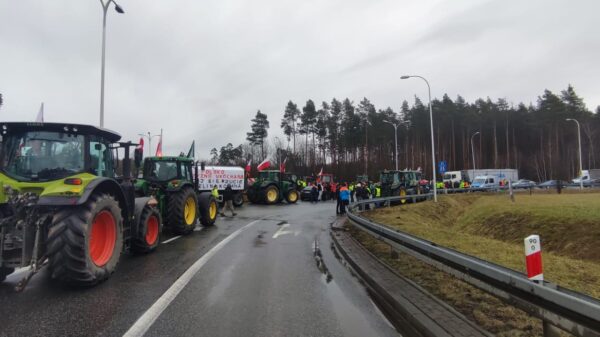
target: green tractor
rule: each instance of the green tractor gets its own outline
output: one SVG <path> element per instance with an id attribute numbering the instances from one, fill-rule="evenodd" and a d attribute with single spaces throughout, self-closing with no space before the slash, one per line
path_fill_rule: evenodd
<path id="1" fill-rule="evenodd" d="M 283 173 L 278 170 L 266 170 L 260 172 L 254 183 L 247 188 L 247 196 L 250 202 L 255 203 L 262 203 L 270 205 L 278 203 L 284 200 L 291 204 L 295 203 L 299 200 L 300 195 L 297 189 L 297 178 L 295 175 L 287 173 Z"/>
<path id="2" fill-rule="evenodd" d="M 389 171 L 387 170 L 380 173 L 381 190 L 381 196 L 384 197 L 396 196 L 417 195 L 423 194 L 424 192 L 418 182 L 422 179 L 422 173 L 419 171 L 403 170 L 405 171 Z M 416 197 L 411 199 L 403 199 L 399 202 L 403 204 L 409 201 L 416 202 Z"/>
<path id="3" fill-rule="evenodd" d="M 158 202 L 158 207 L 167 227 L 177 234 L 188 234 L 192 232 L 199 217 L 202 225 L 209 226 L 214 224 L 217 216 L 218 210 L 217 200 L 208 192 L 198 192 L 197 168 L 193 159 L 182 156 L 166 156 L 162 157 L 148 157 L 144 159 L 142 178 L 137 180 L 135 186 L 137 196 L 154 196 Z"/>
<path id="4" fill-rule="evenodd" d="M 0 125 L 0 282 L 18 267 L 31 267 L 29 273 L 15 286 L 18 291 L 23 290 L 30 278 L 44 265 L 48 266 L 50 277 L 60 282 L 82 286 L 94 285 L 108 278 L 115 271 L 123 250 L 146 253 L 155 250 L 159 244 L 162 223 L 160 214 L 155 207 L 157 201 L 150 197 L 136 198 L 131 175 L 130 149 L 136 144 L 119 142 L 121 136 L 113 131 L 86 125 L 50 123 L 25 123 L 7 122 Z M 119 161 L 118 154 L 120 149 L 124 151 L 121 176 L 117 175 Z M 135 149 L 135 165 L 140 165 L 142 158 L 141 149 Z"/>

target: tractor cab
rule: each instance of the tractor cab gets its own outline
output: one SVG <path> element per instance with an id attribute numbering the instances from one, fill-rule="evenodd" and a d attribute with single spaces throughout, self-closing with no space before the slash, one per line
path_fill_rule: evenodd
<path id="1" fill-rule="evenodd" d="M 419 193 L 419 182 L 422 178 L 422 173 L 418 171 L 412 171 L 408 170 L 402 171 L 386 171 L 381 172 L 380 177 L 382 197 L 417 194 Z"/>
<path id="2" fill-rule="evenodd" d="M 136 193 L 146 195 L 149 188 L 159 188 L 175 189 L 179 188 L 182 182 L 192 182 L 194 178 L 193 170 L 194 160 L 187 157 L 165 156 L 161 157 L 149 157 L 145 158 L 141 178 L 136 181 Z"/>

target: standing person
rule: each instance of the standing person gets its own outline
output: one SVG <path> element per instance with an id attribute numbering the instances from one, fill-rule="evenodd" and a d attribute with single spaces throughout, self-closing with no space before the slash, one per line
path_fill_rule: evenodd
<path id="1" fill-rule="evenodd" d="M 316 188 L 315 184 L 310 184 L 312 185 L 311 190 L 311 203 L 316 203 L 318 200 L 319 193 L 317 187 Z"/>
<path id="2" fill-rule="evenodd" d="M 355 194 L 355 184 L 353 183 L 352 182 L 349 186 L 349 188 L 351 200 L 352 204 L 354 202 Z"/>
<path id="3" fill-rule="evenodd" d="M 338 185 L 337 188 L 334 186 L 334 193 L 336 200 L 336 215 L 340 215 L 341 213 L 341 209 L 342 201 L 340 195 L 340 186 L 342 185 Z"/>
<path id="4" fill-rule="evenodd" d="M 223 206 L 221 214 L 223 216 L 225 216 L 225 212 L 226 210 L 230 210 L 232 214 L 232 216 L 236 216 L 237 215 L 234 210 L 233 201 L 233 192 L 232 188 L 230 184 L 228 184 L 225 189 L 223 195 L 224 206 Z"/>
<path id="5" fill-rule="evenodd" d="M 340 207 L 340 214 L 346 214 L 346 207 L 349 203 L 350 197 L 350 192 L 347 187 L 345 183 L 344 184 L 340 189 L 340 193 L 339 191 L 341 204 Z"/>
<path id="6" fill-rule="evenodd" d="M 319 183 L 317 184 L 318 194 L 317 201 L 321 201 L 322 199 L 323 191 L 323 187 L 321 183 Z"/>

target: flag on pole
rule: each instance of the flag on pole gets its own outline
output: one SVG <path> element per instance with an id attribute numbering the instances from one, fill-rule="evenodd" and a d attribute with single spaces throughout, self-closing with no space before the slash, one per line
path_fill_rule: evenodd
<path id="1" fill-rule="evenodd" d="M 245 171 L 249 173 L 250 173 L 251 169 L 251 164 L 252 160 L 250 159 L 247 164 L 245 168 Z"/>
<path id="2" fill-rule="evenodd" d="M 285 173 L 287 158 L 280 164 L 280 172 Z"/>
<path id="3" fill-rule="evenodd" d="M 163 153 L 162 155 L 162 133 L 158 144 L 157 147 L 156 152 L 156 156 L 158 157 L 162 157 Z"/>
<path id="4" fill-rule="evenodd" d="M 270 167 L 271 164 L 269 159 L 267 157 L 265 160 L 260 163 L 257 167 L 258 170 L 261 171 L 266 169 Z"/>
<path id="5" fill-rule="evenodd" d="M 322 176 L 323 174 L 323 167 L 322 167 L 318 175 L 318 176 Z"/>
<path id="6" fill-rule="evenodd" d="M 163 134 L 163 131 L 161 127 L 161 130 L 159 142 L 157 146 L 156 153 L 155 155 L 158 157 L 162 157 L 163 153 L 162 152 Z"/>
<path id="7" fill-rule="evenodd" d="M 194 140 L 188 152 L 187 157 L 190 158 L 195 158 L 195 140 Z"/>
<path id="8" fill-rule="evenodd" d="M 144 137 L 140 138 L 139 142 L 136 148 L 142 152 L 143 154 L 144 143 L 144 139 L 142 138 Z"/>
<path id="9" fill-rule="evenodd" d="M 44 121 L 44 103 L 42 102 L 37 116 L 35 121 L 41 123 L 45 122 Z"/>

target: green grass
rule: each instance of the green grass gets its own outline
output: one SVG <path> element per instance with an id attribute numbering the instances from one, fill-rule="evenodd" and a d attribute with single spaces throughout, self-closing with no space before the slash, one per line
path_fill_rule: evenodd
<path id="1" fill-rule="evenodd" d="M 600 298 L 600 193 L 586 193 L 584 194 L 552 194 L 516 195 L 514 203 L 505 195 L 468 194 L 460 195 L 442 195 L 437 204 L 429 202 L 375 210 L 364 214 L 377 222 L 389 225 L 444 246 L 520 271 L 525 272 L 523 239 L 530 234 L 539 234 L 542 242 L 544 273 L 546 279 L 562 286 Z"/>

